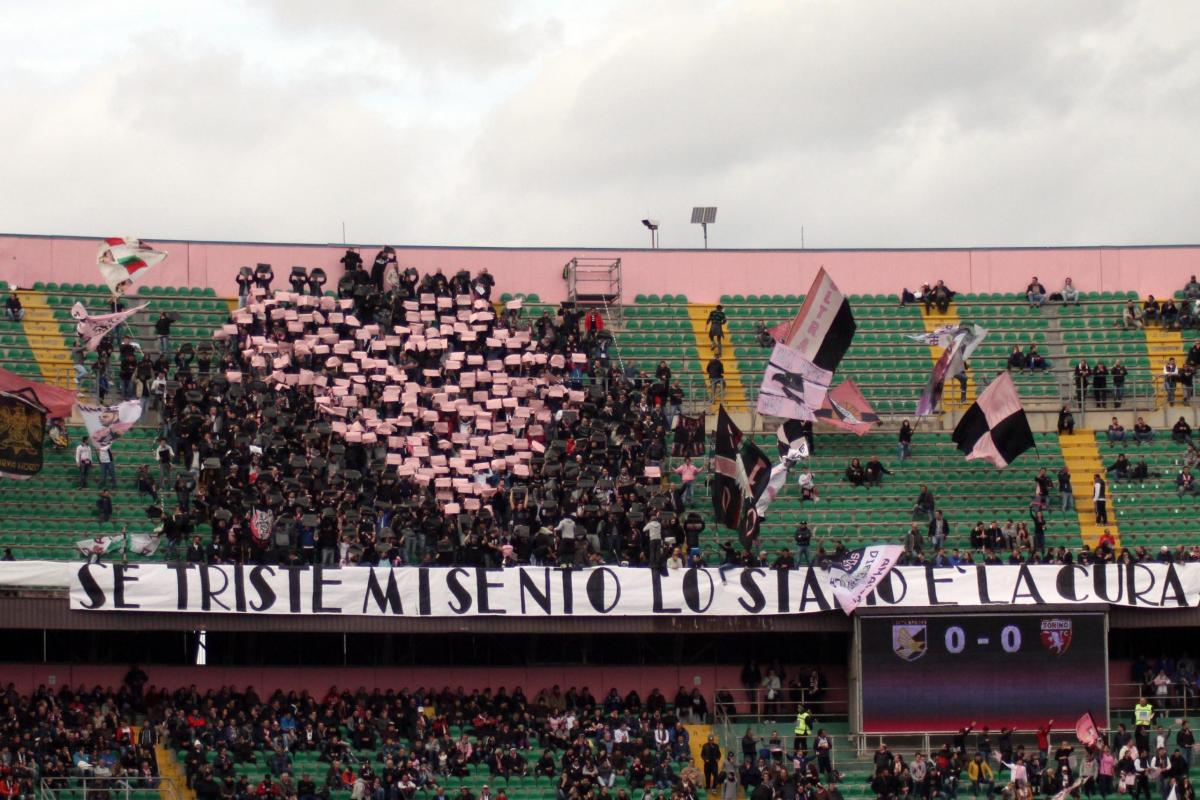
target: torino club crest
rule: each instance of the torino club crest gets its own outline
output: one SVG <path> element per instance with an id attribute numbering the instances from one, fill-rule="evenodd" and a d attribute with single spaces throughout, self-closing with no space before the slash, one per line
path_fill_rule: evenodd
<path id="1" fill-rule="evenodd" d="M 1040 630 L 1040 641 L 1045 649 L 1058 656 L 1064 655 L 1069 648 L 1072 640 L 1072 620 L 1061 618 L 1041 619 Z"/>

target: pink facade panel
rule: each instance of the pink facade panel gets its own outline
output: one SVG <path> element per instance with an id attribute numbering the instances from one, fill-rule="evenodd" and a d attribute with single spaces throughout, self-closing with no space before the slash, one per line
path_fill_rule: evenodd
<path id="1" fill-rule="evenodd" d="M 1019 292 L 1035 274 L 1054 292 L 1068 275 L 1082 291 L 1135 291 L 1166 296 L 1181 287 L 1192 273 L 1200 272 L 1200 246 L 1177 247 L 826 251 L 736 251 L 457 248 L 399 246 L 399 263 L 427 272 L 440 269 L 447 274 L 486 267 L 496 276 L 500 291 L 536 293 L 546 302 L 566 297 L 563 267 L 572 257 L 621 258 L 625 299 L 630 300 L 637 294 L 685 294 L 692 302 L 714 302 L 724 294 L 803 294 L 819 268 L 825 266 L 843 290 L 854 294 L 888 294 L 941 278 L 956 290 L 974 292 Z M 281 287 L 291 266 L 321 267 L 336 281 L 344 248 L 337 245 L 238 244 L 153 240 L 171 255 L 146 282 L 152 285 L 211 286 L 222 297 L 235 294 L 234 277 L 241 266 L 262 262 L 272 264 Z M 99 283 L 94 261 L 96 238 L 0 236 L 0 279 L 25 288 L 36 282 Z M 360 248 L 369 264 L 377 246 Z"/>

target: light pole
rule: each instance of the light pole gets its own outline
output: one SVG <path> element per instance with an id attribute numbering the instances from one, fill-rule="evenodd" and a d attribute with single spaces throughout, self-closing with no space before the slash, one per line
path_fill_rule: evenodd
<path id="1" fill-rule="evenodd" d="M 660 224 L 659 220 L 651 219 L 643 219 L 642 224 L 650 231 L 651 239 L 651 249 L 657 249 L 659 245 L 658 238 L 658 233 Z"/>
<path id="2" fill-rule="evenodd" d="M 708 249 L 707 230 L 707 225 L 715 223 L 717 207 L 694 207 L 692 211 L 691 224 L 701 224 L 703 232 L 705 249 Z"/>

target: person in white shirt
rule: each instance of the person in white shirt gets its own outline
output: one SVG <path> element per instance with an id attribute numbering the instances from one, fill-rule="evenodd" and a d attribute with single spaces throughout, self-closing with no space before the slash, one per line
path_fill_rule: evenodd
<path id="1" fill-rule="evenodd" d="M 662 546 L 662 532 L 661 523 L 658 519 L 657 512 L 653 512 L 650 518 L 643 528 L 643 531 L 647 536 L 649 551 L 649 565 L 653 568 L 658 568 L 660 565 Z"/>
<path id="2" fill-rule="evenodd" d="M 684 565 L 681 550 L 677 547 L 672 550 L 671 556 L 667 560 L 666 565 L 668 570 L 678 570 L 683 568 Z"/>
<path id="3" fill-rule="evenodd" d="M 93 461 L 93 454 L 87 437 L 84 437 L 75 450 L 75 462 L 79 471 L 79 479 L 78 488 L 87 488 L 88 475 Z"/>
<path id="4" fill-rule="evenodd" d="M 1061 293 L 1064 304 L 1079 304 L 1079 294 L 1078 290 L 1074 285 L 1071 278 L 1066 277 Z"/>

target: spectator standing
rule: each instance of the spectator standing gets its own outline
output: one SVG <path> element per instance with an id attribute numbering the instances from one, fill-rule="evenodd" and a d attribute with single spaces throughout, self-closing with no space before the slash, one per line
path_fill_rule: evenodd
<path id="1" fill-rule="evenodd" d="M 110 447 L 99 447 L 97 453 L 100 466 L 100 485 L 103 487 L 107 485 L 116 488 L 116 475 L 113 455 Z"/>
<path id="2" fill-rule="evenodd" d="M 1095 512 L 1095 519 L 1098 524 L 1108 524 L 1108 520 L 1106 498 L 1107 485 L 1102 476 L 1098 473 L 1093 475 L 1093 500 Z"/>
<path id="3" fill-rule="evenodd" d="M 158 338 L 158 345 L 159 353 L 164 354 L 169 354 L 170 350 L 170 332 L 173 321 L 167 313 L 163 311 L 155 322 L 155 332 Z"/>
<path id="4" fill-rule="evenodd" d="M 1113 391 L 1114 407 L 1120 408 L 1124 397 L 1125 388 L 1128 371 L 1120 359 L 1117 359 L 1110 371 L 1110 375 L 1113 386 Z"/>
<path id="5" fill-rule="evenodd" d="M 719 355 L 714 355 L 706 367 L 706 372 L 709 378 L 711 402 L 715 404 L 723 402 L 725 391 L 726 383 L 724 375 L 724 367 Z"/>
<path id="6" fill-rule="evenodd" d="M 1196 367 L 1187 361 L 1179 368 L 1177 382 L 1182 388 L 1182 402 L 1185 407 L 1189 405 L 1194 393 L 1195 371 Z"/>
<path id="7" fill-rule="evenodd" d="M 684 462 L 674 469 L 675 472 L 680 475 L 682 483 L 682 488 L 680 498 L 684 507 L 690 507 L 693 501 L 695 478 L 702 469 L 694 464 L 691 457 L 685 457 Z"/>
<path id="8" fill-rule="evenodd" d="M 107 523 L 112 519 L 113 511 L 113 506 L 111 496 L 107 488 L 101 488 L 97 501 L 97 507 L 100 523 Z"/>
<path id="9" fill-rule="evenodd" d="M 811 566 L 809 554 L 812 538 L 812 532 L 807 523 L 807 521 L 802 519 L 797 526 L 794 536 L 797 547 L 797 552 L 796 563 L 804 562 L 805 566 Z"/>
<path id="10" fill-rule="evenodd" d="M 1071 475 L 1068 467 L 1064 464 L 1057 474 L 1058 485 L 1061 501 L 1061 510 L 1064 513 L 1075 508 Z"/>
<path id="11" fill-rule="evenodd" d="M 912 516 L 914 520 L 921 516 L 925 517 L 926 521 L 933 521 L 936 503 L 933 494 L 925 484 L 921 484 L 919 494 L 913 508 L 913 514 Z"/>
<path id="12" fill-rule="evenodd" d="M 1093 367 L 1091 371 L 1093 394 L 1095 402 L 1098 408 L 1106 408 L 1108 397 L 1108 368 L 1102 361 L 1098 361 Z"/>
<path id="13" fill-rule="evenodd" d="M 1076 401 L 1082 410 L 1085 398 L 1088 387 L 1090 383 L 1091 373 L 1090 367 L 1086 359 L 1081 359 L 1074 369 L 1074 377 Z"/>
<path id="14" fill-rule="evenodd" d="M 90 444 L 89 438 L 85 436 L 75 450 L 75 462 L 77 466 L 79 475 L 78 488 L 87 488 L 88 480 L 88 474 L 91 468 L 93 460 L 93 454 Z"/>
<path id="15" fill-rule="evenodd" d="M 1065 403 L 1061 408 L 1058 416 L 1057 427 L 1057 431 L 1059 435 L 1065 434 L 1069 435 L 1074 433 L 1075 423 L 1073 415 L 1068 406 Z"/>
<path id="16" fill-rule="evenodd" d="M 908 421 L 904 420 L 901 425 L 898 435 L 898 440 L 899 460 L 903 461 L 911 456 L 911 446 L 913 435 L 913 431 Z"/>
<path id="17" fill-rule="evenodd" d="M 715 308 L 710 312 L 706 320 L 706 325 L 711 346 L 718 355 L 721 351 L 724 334 L 724 328 L 727 318 L 725 313 L 721 304 L 717 304 Z"/>
<path id="18" fill-rule="evenodd" d="M 1170 357 L 1164 365 L 1162 370 L 1164 387 L 1167 397 L 1168 405 L 1174 405 L 1176 400 L 1176 395 L 1179 376 L 1179 371 L 1174 358 Z"/>

